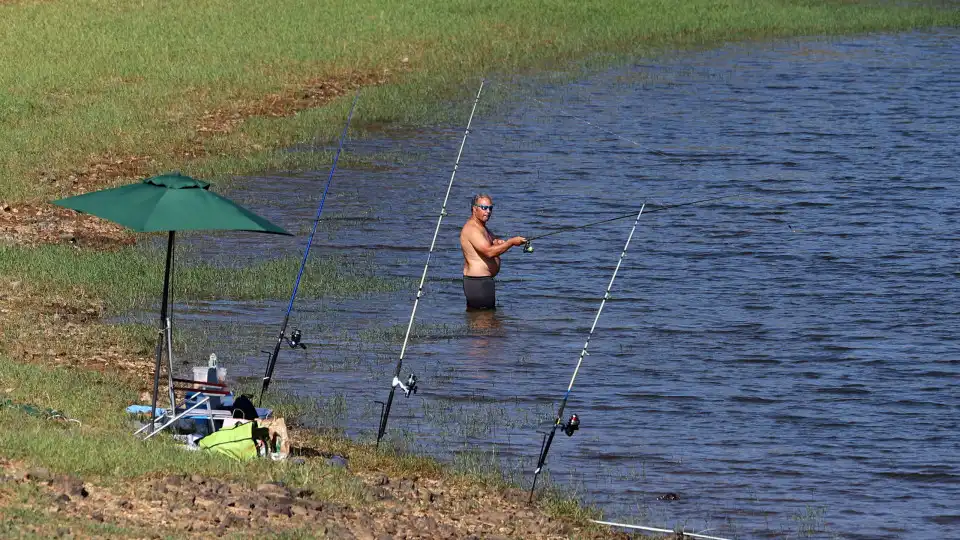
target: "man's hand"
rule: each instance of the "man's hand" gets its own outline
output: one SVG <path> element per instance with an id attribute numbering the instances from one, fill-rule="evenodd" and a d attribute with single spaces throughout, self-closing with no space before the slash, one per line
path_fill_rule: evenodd
<path id="1" fill-rule="evenodd" d="M 512 246 L 519 246 L 524 245 L 527 241 L 525 237 L 519 236 L 515 236 L 506 241 Z"/>

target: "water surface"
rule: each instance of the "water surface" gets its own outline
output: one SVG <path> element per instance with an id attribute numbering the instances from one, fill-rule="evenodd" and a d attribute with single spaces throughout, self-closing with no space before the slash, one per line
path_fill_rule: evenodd
<path id="1" fill-rule="evenodd" d="M 571 396 L 567 411 L 579 414 L 583 427 L 573 438 L 558 435 L 547 466 L 554 480 L 572 486 L 610 518 L 666 527 L 681 525 L 735 538 L 855 538 L 948 537 L 960 524 L 960 469 L 957 464 L 960 346 L 955 339 L 960 292 L 957 149 L 960 118 L 960 35 L 949 31 L 734 46 L 640 62 L 564 84 L 536 83 L 535 101 L 519 96 L 502 116 L 476 118 L 462 158 L 417 318 L 428 336 L 410 344 L 405 365 L 422 379 L 419 394 L 396 401 L 390 435 L 447 459 L 467 447 L 495 451 L 506 468 L 521 467 L 528 483 L 541 436 L 563 394 L 631 225 L 628 219 L 541 240 L 533 253 L 507 252 L 498 282 L 499 310 L 492 316 L 464 314 L 457 235 L 474 192 L 491 192 L 497 205 L 490 228 L 501 235 L 533 235 L 654 206 L 729 195 L 738 197 L 642 217 Z M 351 434 L 371 436 L 400 348 L 399 340 L 384 340 L 383 327 L 402 336 L 464 126 L 447 126 L 393 140 L 349 141 L 350 151 L 387 149 L 407 155 L 406 163 L 386 171 L 338 170 L 312 255 L 374 253 L 379 273 L 404 279 L 408 289 L 394 295 L 298 302 L 292 321 L 318 347 L 282 354 L 275 376 L 290 390 L 308 396 L 343 396 L 346 409 L 338 420 Z M 328 172 L 257 178 L 231 195 L 301 235 L 291 239 L 236 235 L 191 240 L 202 256 L 237 260 L 299 252 Z M 178 320 L 232 333 L 208 345 L 225 359 L 233 376 L 262 374 L 264 355 L 282 319 L 287 299 L 263 303 L 221 302 L 195 305 Z M 668 491 L 680 495 L 679 501 L 658 501 Z"/>

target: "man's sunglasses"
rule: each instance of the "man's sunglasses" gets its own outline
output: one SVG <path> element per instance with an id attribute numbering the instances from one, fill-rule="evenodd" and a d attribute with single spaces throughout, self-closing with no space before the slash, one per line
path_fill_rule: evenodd
<path id="1" fill-rule="evenodd" d="M 494 207 L 493 205 L 483 205 L 473 204 L 475 205 L 472 205 L 485 211 L 492 211 Z"/>

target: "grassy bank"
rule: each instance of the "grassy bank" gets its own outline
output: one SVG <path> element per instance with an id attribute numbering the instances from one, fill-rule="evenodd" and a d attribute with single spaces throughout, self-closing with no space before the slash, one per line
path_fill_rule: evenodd
<path id="1" fill-rule="evenodd" d="M 294 466 L 288 462 L 277 464 L 260 460 L 244 465 L 202 452 L 185 452 L 175 443 L 161 440 L 148 447 L 130 435 L 130 424 L 123 412 L 127 405 L 138 402 L 137 384 L 132 379 L 113 374 L 59 367 L 55 368 L 24 364 L 0 356 L 0 381 L 5 397 L 14 401 L 58 410 L 70 417 L 81 421 L 82 425 L 58 423 L 15 410 L 0 409 L 0 453 L 8 459 L 29 461 L 33 466 L 45 467 L 57 472 L 70 473 L 101 483 L 120 482 L 163 474 L 200 474 L 246 482 L 263 481 L 282 481 L 291 485 L 319 490 L 327 499 L 345 503 L 361 502 L 359 484 L 340 476 L 318 473 L 310 467 Z M 294 407 L 279 408 L 281 414 L 295 412 Z M 293 414 L 289 420 L 297 421 Z"/>
<path id="2" fill-rule="evenodd" d="M 0 4 L 0 153 L 0 200 L 21 200 L 72 192 L 77 177 L 134 176 L 175 168 L 207 176 L 292 166 L 305 156 L 270 151 L 296 142 L 333 140 L 344 118 L 348 100 L 335 101 L 328 107 L 313 108 L 363 85 L 381 85 L 366 90 L 357 113 L 357 127 L 433 120 L 443 111 L 437 105 L 455 92 L 470 92 L 480 76 L 498 72 L 512 73 L 603 52 L 632 53 L 753 38 L 850 33 L 954 25 L 960 22 L 959 10 L 884 2 L 718 0 L 610 0 L 599 2 L 525 0 L 514 2 L 432 0 L 413 3 L 390 3 L 368 0 L 320 3 L 301 0 L 243 3 L 218 0 L 195 2 L 149 0 L 135 4 L 122 0 L 80 0 Z"/>
<path id="3" fill-rule="evenodd" d="M 434 520 L 441 521 L 448 512 L 458 513 L 475 498 L 498 508 L 497 517 L 515 506 L 524 518 L 536 515 L 516 504 L 525 494 L 498 475 L 498 469 L 480 459 L 465 459 L 447 466 L 430 459 L 357 444 L 339 436 L 296 431 L 294 452 L 301 460 L 237 462 L 203 452 L 187 452 L 178 443 L 162 437 L 147 444 L 131 436 L 131 425 L 122 412 L 126 405 L 138 400 L 136 379 L 81 369 L 22 364 L 0 355 L 0 469 L 8 480 L 0 488 L 0 515 L 4 515 L 7 534 L 22 536 L 28 530 L 43 536 L 63 527 L 81 535 L 141 536 L 162 527 L 168 533 L 181 527 L 160 524 L 164 502 L 178 509 L 176 502 L 163 501 L 165 493 L 181 499 L 182 523 L 209 521 L 221 531 L 233 527 L 232 533 L 239 537 L 263 535 L 263 525 L 273 533 L 298 538 L 326 537 L 313 529 L 334 520 L 349 529 L 355 525 L 352 512 L 368 514 L 366 529 L 391 531 L 391 507 L 435 512 Z M 558 491 L 547 490 L 541 497 L 537 512 L 557 520 L 542 531 L 552 537 L 565 531 L 584 537 L 602 537 L 608 532 L 585 522 L 600 515 Z M 235 499 L 257 504 L 264 523 L 248 529 L 187 508 L 209 506 L 207 497 L 216 495 L 219 514 L 229 513 Z M 309 406 L 274 392 L 265 403 L 294 426 Z M 295 497 L 303 509 L 287 524 L 267 521 L 274 513 L 270 497 L 279 505 L 276 516 L 283 520 L 283 502 Z M 57 420 L 17 408 L 14 404 L 54 409 L 79 422 Z M 131 515 L 138 513 L 134 498 L 145 501 L 150 515 L 145 521 L 128 515 L 110 515 L 112 505 Z M 85 509 L 100 511 L 100 523 L 82 519 Z M 347 468 L 329 462 L 326 456 L 344 456 L 348 462 Z M 521 538 L 543 526 L 531 519 L 526 533 L 517 532 Z"/>

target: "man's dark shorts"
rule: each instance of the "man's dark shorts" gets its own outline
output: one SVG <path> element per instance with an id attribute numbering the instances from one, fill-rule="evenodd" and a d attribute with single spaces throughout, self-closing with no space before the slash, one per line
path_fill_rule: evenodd
<path id="1" fill-rule="evenodd" d="M 467 309 L 473 310 L 496 309 L 495 286 L 495 282 L 493 277 L 479 277 L 463 276 L 463 288 L 466 299 Z"/>

